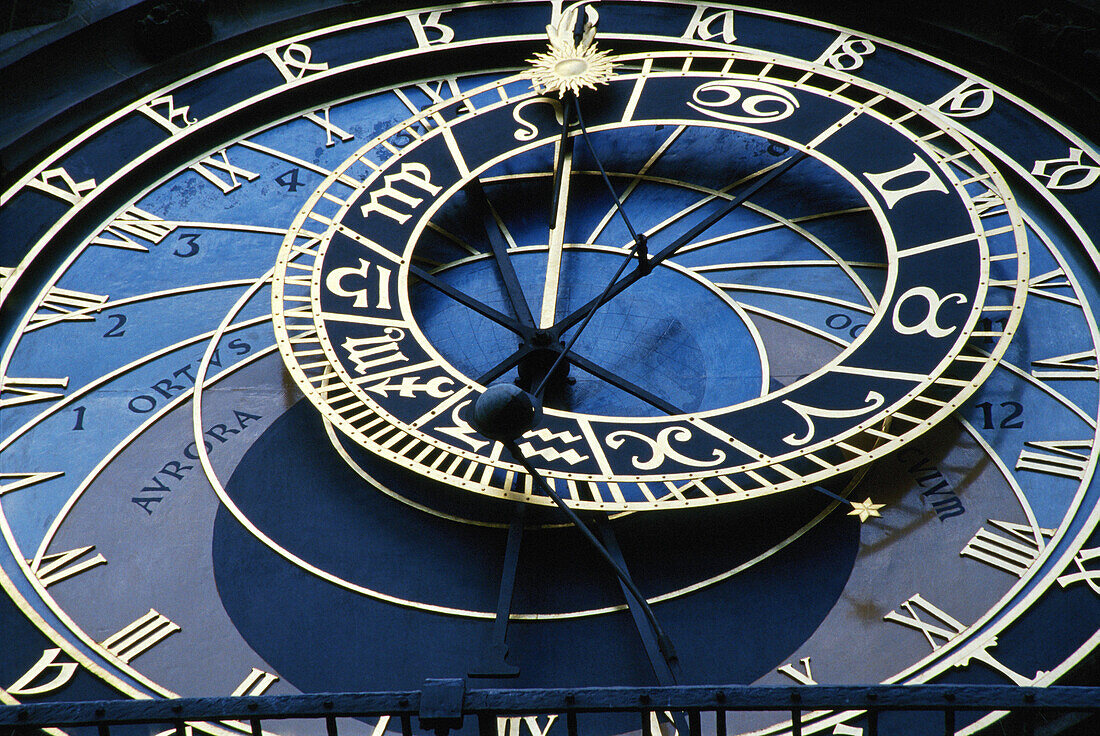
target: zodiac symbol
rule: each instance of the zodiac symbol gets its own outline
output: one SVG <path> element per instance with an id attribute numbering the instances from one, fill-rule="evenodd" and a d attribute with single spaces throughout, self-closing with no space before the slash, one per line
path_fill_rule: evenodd
<path id="1" fill-rule="evenodd" d="M 807 433 L 802 437 L 797 437 L 793 432 L 782 439 L 791 446 L 798 446 L 805 445 L 813 439 L 816 430 L 811 417 L 828 418 L 851 418 L 874 411 L 884 404 L 884 397 L 876 391 L 869 391 L 866 397 L 867 406 L 846 410 L 833 410 L 807 406 L 790 400 L 784 400 L 782 403 L 797 412 L 807 424 Z"/>
<path id="2" fill-rule="evenodd" d="M 691 439 L 691 432 L 687 427 L 674 426 L 663 429 L 655 439 L 633 431 L 621 430 L 607 435 L 606 442 L 613 450 L 621 447 L 626 438 L 638 439 L 649 446 L 652 456 L 647 460 L 642 460 L 641 456 L 635 456 L 631 458 L 633 466 L 641 470 L 650 470 L 658 468 L 667 458 L 692 467 L 712 467 L 721 463 L 726 459 L 725 453 L 719 449 L 714 449 L 710 460 L 689 458 L 671 447 L 671 441 L 683 443 Z"/>

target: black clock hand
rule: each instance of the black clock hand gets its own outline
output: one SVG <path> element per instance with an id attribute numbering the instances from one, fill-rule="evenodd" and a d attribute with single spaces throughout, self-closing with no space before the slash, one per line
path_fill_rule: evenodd
<path id="1" fill-rule="evenodd" d="M 667 414 L 673 415 L 687 413 L 672 404 L 584 357 L 576 353 L 563 350 L 562 355 L 573 365 L 592 374 L 606 382 L 646 402 Z M 548 375 L 552 375 L 558 364 L 557 359 Z M 537 390 L 534 395 L 540 396 Z M 537 389 L 543 389 L 540 385 Z"/>
<path id="2" fill-rule="evenodd" d="M 620 216 L 634 243 L 631 253 L 638 256 L 640 266 L 647 258 L 647 236 L 637 233 L 627 215 L 620 198 L 615 190 L 589 137 L 587 129 L 584 123 L 578 98 L 574 98 L 574 106 L 576 110 L 577 117 L 582 136 L 600 172 L 603 181 L 614 203 L 615 209 Z"/>
<path id="3" fill-rule="evenodd" d="M 541 475 L 522 454 L 513 440 L 501 440 L 512 456 L 532 477 L 537 488 L 553 501 L 598 553 L 611 567 L 624 589 L 628 594 L 628 604 L 632 610 L 637 606 L 641 618 L 648 624 L 656 643 L 656 657 L 647 649 L 653 668 L 660 678 L 663 671 L 673 678 L 669 684 L 676 685 L 675 673 L 678 669 L 678 659 L 671 641 L 660 625 L 647 601 L 630 576 L 580 518 L 549 485 Z M 635 604 L 630 604 L 632 598 Z"/>
<path id="4" fill-rule="evenodd" d="M 656 633 L 647 623 L 645 612 L 630 593 L 625 584 L 620 580 L 624 595 L 627 601 L 637 629 L 647 653 L 659 684 L 666 686 L 675 686 L 680 678 L 680 670 L 678 661 L 675 657 L 669 660 L 661 656 L 660 643 Z M 629 572 L 610 521 L 605 517 L 597 517 L 596 525 L 608 553 L 623 570 Z"/>
<path id="5" fill-rule="evenodd" d="M 473 208 L 475 217 L 481 220 L 490 247 L 505 287 L 506 292 L 517 320 L 523 326 L 533 330 L 536 326 L 512 263 L 507 253 L 508 245 L 479 179 L 475 178 L 465 188 L 469 204 Z"/>
<path id="6" fill-rule="evenodd" d="M 624 278 L 618 279 L 623 270 L 622 266 L 602 293 L 557 322 L 552 329 L 559 335 L 582 320 L 587 324 L 589 316 L 599 307 L 645 276 L 656 266 L 664 262 L 747 200 L 809 155 L 807 151 L 802 151 L 783 162 L 731 200 L 726 205 L 703 220 L 653 256 L 640 263 L 638 267 Z M 639 249 L 637 241 L 630 255 L 631 259 Z"/>
<path id="7" fill-rule="evenodd" d="M 526 357 L 537 349 L 526 343 L 522 343 L 516 351 L 505 358 L 492 368 L 491 368 L 476 379 L 477 383 L 487 386 L 500 377 L 512 368 L 516 366 Z"/>
<path id="8" fill-rule="evenodd" d="M 478 666 L 467 673 L 470 677 L 493 678 L 518 676 L 520 672 L 519 668 L 507 663 L 507 631 L 510 615 L 519 556 L 523 536 L 526 505 L 517 501 L 509 527 L 495 616 L 490 645 Z"/>
<path id="9" fill-rule="evenodd" d="M 600 306 L 652 271 L 653 267 L 662 263 L 735 209 L 761 189 L 784 173 L 809 154 L 805 150 L 786 160 L 733 199 L 717 212 L 713 213 L 663 249 L 651 258 L 645 258 L 646 239 L 636 235 L 633 248 L 601 294 L 555 324 L 552 331 L 557 336 L 581 320 L 580 325 L 541 382 L 532 393 L 541 397 L 547 383 L 563 361 L 567 359 L 571 349 Z M 637 268 L 624 278 L 620 279 L 627 265 L 636 255 L 640 261 Z"/>
<path id="10" fill-rule="evenodd" d="M 572 509 L 568 506 L 520 451 L 515 440 L 535 427 L 541 419 L 542 409 L 537 398 L 509 383 L 500 383 L 490 387 L 478 397 L 473 407 L 471 424 L 479 432 L 489 438 L 501 442 L 518 464 L 522 466 L 532 478 L 537 488 L 553 501 L 567 518 L 610 566 L 638 607 L 641 617 L 648 623 L 657 644 L 656 649 L 663 663 L 653 662 L 654 670 L 675 672 L 678 667 L 678 660 L 671 641 L 660 625 L 647 601 L 635 584 L 629 574 Z"/>
<path id="11" fill-rule="evenodd" d="M 519 335 L 529 341 L 533 335 L 533 329 L 526 327 L 514 318 L 510 317 L 487 305 L 475 298 L 455 288 L 418 266 L 410 265 L 409 271 L 425 283 L 478 313 Z"/>

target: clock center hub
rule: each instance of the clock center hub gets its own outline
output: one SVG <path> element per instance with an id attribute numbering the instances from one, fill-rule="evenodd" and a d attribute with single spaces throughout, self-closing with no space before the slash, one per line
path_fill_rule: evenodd
<path id="1" fill-rule="evenodd" d="M 483 383 L 511 382 L 527 391 L 534 391 L 553 368 L 542 397 L 545 408 L 590 414 L 634 416 L 664 416 L 668 414 L 631 391 L 635 386 L 686 412 L 719 408 L 758 398 L 769 379 L 765 351 L 755 326 L 735 302 L 708 282 L 673 264 L 663 265 L 598 308 L 558 367 L 552 367 L 577 333 L 581 319 L 567 328 L 553 327 L 535 331 L 515 368 Z M 475 381 L 517 349 L 516 334 L 467 310 L 433 288 L 422 286 L 410 290 L 410 307 L 426 341 L 454 368 Z M 567 246 L 561 261 L 562 276 L 557 296 L 557 321 L 582 308 L 602 292 L 624 258 L 622 250 L 592 246 Z M 469 259 L 436 274 L 457 290 L 478 295 L 487 304 L 505 314 L 512 310 L 491 257 Z M 547 248 L 532 246 L 516 249 L 510 257 L 532 312 L 537 313 L 546 272 Z"/>

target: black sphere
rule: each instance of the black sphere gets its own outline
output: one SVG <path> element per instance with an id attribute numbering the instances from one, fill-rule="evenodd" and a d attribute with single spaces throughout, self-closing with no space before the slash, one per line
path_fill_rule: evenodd
<path id="1" fill-rule="evenodd" d="M 489 387 L 474 403 L 471 424 L 479 432 L 488 438 L 504 442 L 511 442 L 536 426 L 542 417 L 541 405 L 537 398 L 511 383 L 500 383 Z"/>

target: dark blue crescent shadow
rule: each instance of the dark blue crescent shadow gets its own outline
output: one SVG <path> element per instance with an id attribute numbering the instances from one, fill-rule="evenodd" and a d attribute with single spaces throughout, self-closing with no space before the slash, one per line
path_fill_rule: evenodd
<path id="1" fill-rule="evenodd" d="M 399 597 L 463 609 L 495 611 L 506 530 L 439 519 L 387 497 L 355 475 L 329 445 L 316 410 L 303 399 L 278 419 L 244 457 L 225 488 L 243 513 L 263 532 L 295 555 L 343 579 Z M 286 681 L 305 692 L 416 689 L 428 677 L 462 677 L 480 659 L 493 623 L 388 603 L 343 589 L 293 565 L 259 541 L 223 507 L 216 517 L 212 548 L 216 582 L 225 609 L 249 645 Z M 751 683 L 783 662 L 813 632 L 835 604 L 850 573 L 859 544 L 859 522 L 835 512 L 784 549 L 726 581 L 653 607 L 676 647 L 686 683 Z M 616 533 L 633 576 L 647 596 L 677 589 L 732 568 L 783 540 L 821 510 L 828 499 L 807 490 L 714 508 L 633 515 L 614 522 Z M 521 668 L 520 678 L 484 683 L 520 687 L 655 684 L 631 617 L 623 612 L 573 619 L 512 622 L 508 630 L 509 660 Z M 524 536 L 513 611 L 522 612 L 568 611 L 623 604 L 623 595 L 613 575 L 572 528 L 529 529 Z M 375 460 L 369 468 L 391 487 L 405 490 L 418 483 L 422 494 L 470 493 L 426 485 L 422 477 Z"/>

